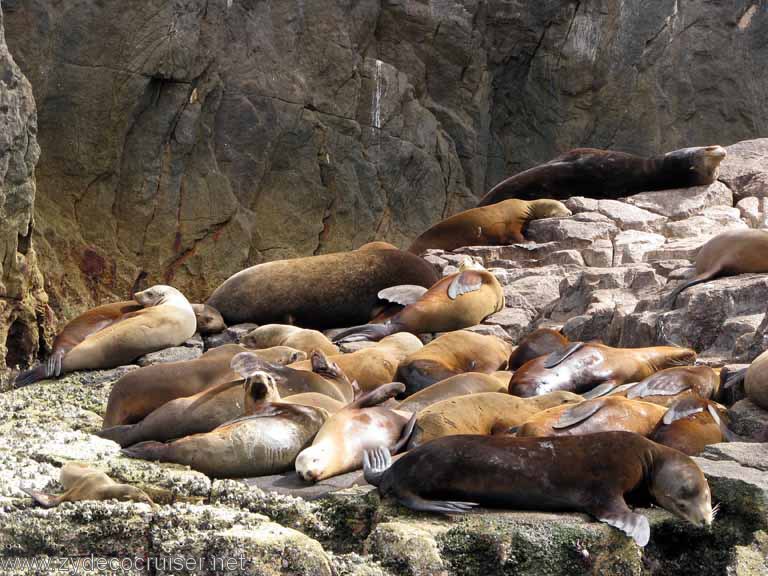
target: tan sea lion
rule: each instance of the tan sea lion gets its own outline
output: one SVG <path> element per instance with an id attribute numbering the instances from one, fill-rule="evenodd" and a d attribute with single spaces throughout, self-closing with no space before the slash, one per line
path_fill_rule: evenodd
<path id="1" fill-rule="evenodd" d="M 400 365 L 396 380 L 406 383 L 406 395 L 411 395 L 439 381 L 464 372 L 478 372 L 491 373 L 506 367 L 511 345 L 494 336 L 482 335 L 466 330 L 461 330 L 443 334 L 419 350 L 405 358 Z"/>
<path id="2" fill-rule="evenodd" d="M 264 350 L 250 350 L 235 344 L 228 344 L 210 350 L 194 360 L 157 364 L 144 367 L 125 374 L 111 388 L 103 423 L 104 428 L 127 424 L 134 424 L 165 403 L 175 399 L 194 395 L 212 386 L 242 379 L 230 367 L 230 362 L 235 355 L 248 351 L 271 363 L 290 363 L 303 356 L 303 352 L 285 347 L 276 347 Z"/>
<path id="3" fill-rule="evenodd" d="M 192 307 L 195 313 L 197 324 L 197 331 L 202 335 L 217 333 L 221 332 L 227 328 L 227 327 L 220 313 L 214 308 L 206 304 L 194 303 Z"/>
<path id="4" fill-rule="evenodd" d="M 368 321 L 380 311 L 379 291 L 392 286 L 410 284 L 431 287 L 438 279 L 437 274 L 432 266 L 422 259 L 410 253 L 399 250 L 360 250 L 263 263 L 246 269 L 230 277 L 213 292 L 207 303 L 220 311 L 227 324 L 250 322 L 261 324 L 280 322 L 321 329 L 357 325 Z"/>
<path id="5" fill-rule="evenodd" d="M 501 392 L 506 393 L 508 383 L 500 379 L 494 374 L 487 374 L 475 372 L 465 372 L 451 377 L 436 383 L 408 397 L 398 404 L 398 409 L 415 413 L 440 401 L 455 397 L 486 392 Z"/>
<path id="6" fill-rule="evenodd" d="M 625 532 L 640 546 L 645 546 L 651 537 L 648 519 L 627 507 L 624 495 L 642 488 L 662 507 L 695 525 L 710 526 L 717 511 L 712 509 L 710 490 L 703 473 L 690 457 L 635 434 L 624 432 L 606 432 L 577 437 L 527 438 L 503 436 L 460 435 L 438 439 L 408 452 L 393 464 L 388 451 L 379 449 L 365 453 L 364 478 L 377 487 L 382 497 L 390 497 L 413 510 L 446 513 L 460 513 L 479 505 L 491 507 L 531 510 L 584 512 Z"/>
<path id="7" fill-rule="evenodd" d="M 196 333 L 196 318 L 191 306 L 182 293 L 170 286 L 156 285 L 134 295 L 135 300 L 142 305 L 141 309 L 132 311 L 111 320 L 102 328 L 89 334 L 81 341 L 61 356 L 59 352 L 67 347 L 62 347 L 50 361 L 20 374 L 16 380 L 16 387 L 25 386 L 43 379 L 79 370 L 105 369 L 128 364 L 145 354 L 181 344 Z M 82 334 L 89 323 L 81 319 L 76 319 L 71 334 Z M 91 326 L 95 326 L 96 316 L 91 315 Z M 74 341 L 73 337 L 67 336 L 65 340 Z M 122 310 L 133 308 L 127 304 Z"/>
<path id="8" fill-rule="evenodd" d="M 394 454 L 405 445 L 412 429 L 415 418 L 409 413 L 382 407 L 381 403 L 404 390 L 402 383 L 391 383 L 365 394 L 328 418 L 319 431 L 311 446 L 302 451 L 297 457 L 295 467 L 298 474 L 303 480 L 315 482 L 334 476 L 362 468 L 363 451 L 382 445 Z"/>
<path id="9" fill-rule="evenodd" d="M 407 305 L 401 310 L 382 324 L 369 324 L 351 328 L 339 334 L 334 338 L 334 342 L 349 342 L 361 340 L 380 340 L 386 336 L 400 332 L 409 332 L 415 334 L 439 332 L 449 332 L 477 325 L 487 317 L 503 309 L 505 301 L 503 289 L 496 278 L 482 266 L 474 263 L 469 259 L 464 259 L 457 273 L 446 276 L 435 284 L 415 302 Z"/>
<path id="10" fill-rule="evenodd" d="M 254 329 L 242 338 L 240 343 L 248 348 L 261 349 L 277 346 L 286 346 L 304 351 L 308 354 L 315 350 L 319 350 L 330 356 L 339 354 L 339 349 L 320 331 L 305 329 L 290 325 L 268 324 Z"/>
<path id="11" fill-rule="evenodd" d="M 518 344 L 510 356 L 508 364 L 508 368 L 513 371 L 518 369 L 532 359 L 547 355 L 554 352 L 559 352 L 565 349 L 571 341 L 560 332 L 552 329 L 544 328 L 540 328 L 525 336 Z"/>
<path id="12" fill-rule="evenodd" d="M 491 205 L 511 198 L 530 200 L 541 198 L 565 199 L 578 196 L 600 199 L 616 199 L 645 191 L 681 188 L 710 184 L 718 178 L 720 162 L 726 157 L 726 150 L 719 146 L 685 148 L 647 158 L 616 151 L 590 148 L 579 148 L 571 150 L 552 160 L 519 173 L 496 184 L 479 202 L 479 206 Z"/>
<path id="13" fill-rule="evenodd" d="M 25 488 L 21 488 L 43 507 L 48 508 L 57 506 L 63 502 L 70 502 L 91 500 L 98 501 L 114 499 L 121 501 L 131 501 L 149 504 L 152 508 L 156 506 L 149 496 L 139 488 L 126 484 L 117 483 L 102 471 L 93 469 L 82 463 L 72 462 L 66 464 L 61 468 L 59 481 L 65 489 L 64 493 L 55 496 Z"/>
<path id="14" fill-rule="evenodd" d="M 517 431 L 517 436 L 548 436 L 583 435 L 597 432 L 616 431 L 634 432 L 647 437 L 661 420 L 668 409 L 660 405 L 624 398 L 617 395 L 584 401 L 574 406 L 559 406 L 545 410 L 533 416 L 522 424 Z"/>
<path id="15" fill-rule="evenodd" d="M 707 445 L 730 441 L 731 434 L 727 427 L 727 412 L 725 408 L 709 400 L 697 397 L 687 397 L 672 405 L 649 437 L 654 441 L 692 456 L 701 453 Z"/>
<path id="16" fill-rule="evenodd" d="M 692 363 L 696 357 L 696 353 L 691 349 L 667 346 L 662 346 L 643 348 L 614 348 L 596 343 L 573 343 L 560 353 L 555 353 L 529 361 L 514 373 L 509 385 L 509 393 L 518 396 L 527 397 L 557 390 L 568 390 L 578 393 L 585 393 L 602 384 L 613 384 L 618 385 L 642 380 L 660 370 L 673 366 Z"/>
<path id="17" fill-rule="evenodd" d="M 416 425 L 408 445 L 410 449 L 440 437 L 461 434 L 484 434 L 501 433 L 528 420 L 536 414 L 549 408 L 582 401 L 581 396 L 568 392 L 555 392 L 531 398 L 525 399 L 498 392 L 486 392 L 454 397 L 437 402 L 423 409 L 417 413 Z"/>
<path id="18" fill-rule="evenodd" d="M 421 254 L 430 249 L 452 250 L 466 246 L 506 245 L 526 242 L 523 231 L 531 221 L 545 218 L 571 216 L 571 211 L 557 200 L 539 199 L 531 201 L 512 199 L 491 205 L 471 209 L 461 212 L 439 222 L 418 237 L 408 249 L 412 253 Z"/>
<path id="19" fill-rule="evenodd" d="M 356 250 L 398 250 L 398 248 L 392 244 L 384 241 L 372 241 L 361 246 Z"/>

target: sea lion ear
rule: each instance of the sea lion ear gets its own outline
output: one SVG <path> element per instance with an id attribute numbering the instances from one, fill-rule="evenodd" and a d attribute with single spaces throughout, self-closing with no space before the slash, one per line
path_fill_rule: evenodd
<path id="1" fill-rule="evenodd" d="M 250 352 L 242 352 L 235 355 L 230 362 L 230 368 L 243 378 L 248 378 L 259 372 L 270 372 L 278 367 L 271 363 Z"/>
<path id="2" fill-rule="evenodd" d="M 577 424 L 586 420 L 603 408 L 605 401 L 604 397 L 582 402 L 564 412 L 557 421 L 551 426 L 557 430 L 566 428 Z"/>
<path id="3" fill-rule="evenodd" d="M 481 274 L 472 270 L 468 270 L 460 273 L 456 276 L 449 286 L 447 292 L 448 296 L 451 300 L 455 300 L 459 296 L 479 290 L 482 286 L 483 282 L 483 278 Z"/>
<path id="4" fill-rule="evenodd" d="M 644 547 L 648 544 L 650 537 L 650 528 L 648 520 L 645 516 L 631 512 L 627 509 L 626 511 L 613 513 L 608 513 L 601 515 L 596 515 L 597 519 L 622 531 L 633 539 L 638 546 Z"/>
<path id="5" fill-rule="evenodd" d="M 406 306 L 416 302 L 426 293 L 428 289 L 422 286 L 416 285 L 398 285 L 380 290 L 377 295 L 380 300 L 384 300 L 398 305 Z"/>
<path id="6" fill-rule="evenodd" d="M 665 425 L 669 425 L 676 421 L 700 412 L 704 412 L 704 401 L 697 397 L 687 397 L 679 400 L 670 406 L 663 418 L 663 422 Z"/>
<path id="7" fill-rule="evenodd" d="M 573 342 L 561 351 L 552 352 L 544 361 L 543 367 L 549 369 L 553 368 L 561 363 L 573 354 L 582 348 L 586 344 L 583 342 Z"/>

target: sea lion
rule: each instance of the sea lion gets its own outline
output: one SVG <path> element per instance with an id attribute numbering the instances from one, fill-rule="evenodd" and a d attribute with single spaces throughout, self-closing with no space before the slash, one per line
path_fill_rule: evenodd
<path id="1" fill-rule="evenodd" d="M 658 371 L 672 366 L 693 363 L 697 354 L 691 349 L 669 346 L 662 346 L 643 348 L 613 348 L 599 343 L 572 343 L 564 351 L 533 359 L 516 371 L 510 381 L 508 393 L 519 396 L 527 397 L 557 390 L 568 390 L 578 393 L 585 393 L 602 384 L 621 384 L 639 381 Z"/>
<path id="2" fill-rule="evenodd" d="M 248 351 L 272 363 L 290 363 L 303 356 L 303 352 L 285 347 L 276 347 L 264 350 L 249 350 L 236 344 L 227 344 L 208 351 L 198 358 L 192 360 L 158 364 L 143 367 L 123 375 L 113 386 L 110 392 L 103 421 L 104 428 L 120 425 L 136 423 L 157 408 L 174 399 L 191 396 L 218 384 L 234 381 L 240 381 L 241 377 L 230 368 L 230 362 L 235 355 Z"/>
<path id="3" fill-rule="evenodd" d="M 505 368 L 510 351 L 511 345 L 494 336 L 478 334 L 467 330 L 461 330 L 443 334 L 403 360 L 399 367 L 396 380 L 406 383 L 406 395 L 411 395 L 439 381 L 464 372 L 480 372 L 489 373 Z"/>
<path id="4" fill-rule="evenodd" d="M 512 198 L 529 200 L 548 198 L 561 200 L 577 196 L 601 199 L 616 199 L 645 191 L 681 188 L 710 184 L 718 178 L 720 162 L 726 157 L 726 150 L 719 146 L 685 148 L 647 158 L 616 151 L 585 148 L 574 149 L 548 162 L 526 170 L 504 180 L 492 187 L 480 201 L 479 206 L 494 204 Z"/>
<path id="5" fill-rule="evenodd" d="M 505 302 L 503 289 L 496 278 L 482 266 L 474 263 L 469 259 L 464 259 L 457 273 L 446 276 L 430 288 L 418 301 L 407 305 L 383 324 L 369 324 L 351 328 L 337 335 L 333 340 L 338 343 L 362 340 L 380 340 L 386 336 L 400 332 L 408 332 L 416 334 L 453 331 L 477 325 L 490 315 L 503 309 Z"/>
<path id="6" fill-rule="evenodd" d="M 544 328 L 540 328 L 525 336 L 518 344 L 509 357 L 508 368 L 513 371 L 519 369 L 527 362 L 535 358 L 564 350 L 570 343 L 569 339 L 560 332 L 552 329 Z"/>
<path id="7" fill-rule="evenodd" d="M 403 391 L 405 387 L 400 383 L 390 383 L 365 394 L 328 418 L 319 431 L 311 446 L 302 451 L 297 457 L 295 466 L 297 474 L 306 481 L 316 482 L 334 476 L 362 468 L 363 451 L 378 446 L 383 446 L 394 454 L 404 446 L 410 435 L 415 418 L 411 413 L 382 407 L 381 403 Z"/>
<path id="8" fill-rule="evenodd" d="M 207 303 L 220 311 L 227 324 L 250 322 L 261 324 L 276 322 L 297 324 L 303 327 L 323 329 L 356 325 L 369 321 L 379 305 L 378 292 L 385 288 L 401 284 L 411 284 L 430 287 L 438 280 L 437 274 L 432 266 L 418 256 L 399 250 L 359 250 L 263 263 L 246 269 L 230 277 L 213 292 Z"/>
<path id="9" fill-rule="evenodd" d="M 59 349 L 50 361 L 22 373 L 16 378 L 16 387 L 25 386 L 43 379 L 79 370 L 105 369 L 127 364 L 145 354 L 181 344 L 196 333 L 196 318 L 191 306 L 182 293 L 170 286 L 156 285 L 134 295 L 135 300 L 143 307 L 104 321 L 105 326 L 91 333 L 61 356 L 59 352 L 67 346 Z M 95 326 L 97 315 L 91 315 L 89 321 L 76 319 L 70 334 L 83 334 L 87 326 Z M 121 310 L 133 309 L 131 305 L 126 304 Z M 75 339 L 67 335 L 66 340 L 71 342 Z"/>
<path id="10" fill-rule="evenodd" d="M 408 250 L 415 254 L 421 254 L 430 249 L 452 250 L 466 246 L 506 245 L 526 242 L 523 231 L 531 221 L 546 218 L 571 216 L 571 211 L 557 200 L 539 199 L 531 201 L 512 199 L 491 205 L 471 209 L 461 212 L 439 222 L 417 237 Z"/>
<path id="11" fill-rule="evenodd" d="M 238 478 L 278 474 L 291 469 L 298 453 L 311 442 L 327 417 L 327 413 L 322 409 L 294 404 L 265 402 L 258 407 L 256 413 L 239 418 L 223 425 L 210 432 L 185 437 L 166 444 L 154 441 L 143 442 L 123 449 L 122 453 L 128 457 L 186 465 L 213 478 Z"/>
<path id="12" fill-rule="evenodd" d="M 750 273 L 768 273 L 768 230 L 741 229 L 727 231 L 720 234 L 711 239 L 700 248 L 696 256 L 696 273 L 694 277 L 676 288 L 669 297 L 669 305 L 674 305 L 679 294 L 690 287 L 722 277 Z"/>
<path id="13" fill-rule="evenodd" d="M 542 411 L 523 423 L 517 430 L 517 436 L 548 436 L 583 435 L 597 432 L 616 431 L 634 432 L 646 437 L 651 433 L 667 412 L 667 408 L 659 405 L 625 398 L 618 396 L 609 397 L 587 400 L 574 406 L 559 406 Z"/>
<path id="14" fill-rule="evenodd" d="M 731 434 L 727 427 L 727 411 L 721 406 L 709 400 L 697 397 L 687 397 L 672 405 L 649 437 L 654 441 L 692 456 L 699 454 L 707 445 L 730 441 Z"/>
<path id="15" fill-rule="evenodd" d="M 744 391 L 748 399 L 761 408 L 768 410 L 768 377 L 768 350 L 761 354 L 746 368 L 726 373 L 724 388 L 731 390 L 737 389 L 743 385 Z"/>
<path id="16" fill-rule="evenodd" d="M 696 525 L 710 526 L 718 509 L 712 510 L 710 490 L 703 473 L 690 457 L 633 433 L 621 432 L 606 432 L 577 437 L 525 438 L 498 436 L 459 435 L 438 439 L 408 452 L 393 464 L 388 451 L 379 449 L 365 453 L 364 472 L 366 481 L 376 486 L 383 497 L 389 496 L 412 510 L 445 513 L 461 513 L 477 505 L 528 510 L 584 512 L 625 532 L 640 546 L 645 546 L 651 537 L 648 519 L 630 510 L 623 495 L 644 487 L 659 506 Z"/>
<path id="17" fill-rule="evenodd" d="M 383 241 L 372 241 L 361 246 L 356 250 L 399 250 L 397 247 L 390 243 Z"/>
<path id="18" fill-rule="evenodd" d="M 461 396 L 439 401 L 418 412 L 416 424 L 408 446 L 410 449 L 440 437 L 461 434 L 489 434 L 503 432 L 524 422 L 543 410 L 554 407 L 581 401 L 581 396 L 568 392 L 556 392 L 526 399 L 496 392 L 488 392 Z"/>
<path id="19" fill-rule="evenodd" d="M 506 394 L 508 383 L 501 380 L 493 374 L 487 374 L 475 372 L 468 372 L 456 375 L 436 383 L 410 396 L 398 404 L 398 409 L 413 412 L 418 412 L 429 406 L 446 399 L 485 392 L 502 392 Z"/>
<path id="20" fill-rule="evenodd" d="M 412 334 L 404 332 L 385 337 L 374 346 L 367 347 L 348 354 L 343 354 L 330 357 L 350 379 L 357 382 L 362 392 L 369 392 L 380 386 L 394 381 L 400 363 L 408 356 L 423 348 L 422 342 Z M 289 366 L 298 370 L 307 370 L 311 369 L 309 362 L 303 361 Z"/>
<path id="21" fill-rule="evenodd" d="M 240 343 L 249 348 L 262 349 L 274 346 L 286 346 L 304 351 L 308 354 L 315 350 L 319 350 L 330 356 L 339 354 L 339 349 L 320 331 L 305 329 L 290 325 L 268 324 L 254 329 L 242 338 Z"/>
<path id="22" fill-rule="evenodd" d="M 192 307 L 195 313 L 197 325 L 197 331 L 202 335 L 217 333 L 221 332 L 227 328 L 227 327 L 220 313 L 214 308 L 206 304 L 194 303 Z"/>
<path id="23" fill-rule="evenodd" d="M 113 499 L 120 501 L 131 501 L 148 504 L 153 507 L 157 507 L 150 497 L 142 490 L 134 486 L 118 483 L 113 480 L 104 472 L 90 468 L 85 464 L 74 462 L 66 463 L 61 469 L 59 481 L 66 491 L 58 495 L 51 495 L 25 488 L 21 488 L 43 507 L 48 508 L 57 506 L 63 502 L 70 502 L 90 500 L 99 501 Z"/>

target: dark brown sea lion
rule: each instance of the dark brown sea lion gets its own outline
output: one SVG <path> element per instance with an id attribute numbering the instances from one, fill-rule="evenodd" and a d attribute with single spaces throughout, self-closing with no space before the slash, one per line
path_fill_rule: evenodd
<path id="1" fill-rule="evenodd" d="M 378 294 L 382 289 L 401 284 L 413 284 L 430 288 L 438 279 L 435 269 L 424 260 L 410 253 L 399 250 L 360 250 L 264 263 L 246 269 L 230 277 L 214 291 L 207 303 L 220 311 L 227 324 L 251 322 L 262 324 L 274 322 L 296 324 L 304 327 L 321 329 L 355 325 L 369 321 L 380 304 Z"/>
<path id="2" fill-rule="evenodd" d="M 681 400 L 670 407 L 662 420 L 650 436 L 651 440 L 675 449 L 692 456 L 701 453 L 707 445 L 728 441 L 731 434 L 727 427 L 727 412 L 723 407 L 709 400 L 696 397 L 689 397 Z"/>
<path id="3" fill-rule="evenodd" d="M 330 356 L 339 354 L 339 350 L 323 333 L 316 330 L 305 329 L 290 325 L 268 324 L 254 329 L 241 339 L 240 343 L 248 348 L 261 349 L 277 346 L 286 346 L 300 350 L 309 354 L 314 350 L 319 350 Z"/>
<path id="4" fill-rule="evenodd" d="M 466 330 L 461 330 L 443 334 L 403 360 L 399 367 L 396 380 L 406 383 L 406 395 L 411 395 L 435 383 L 460 373 L 469 372 L 478 372 L 491 373 L 505 368 L 511 348 L 510 344 L 494 336 L 482 335 Z"/>
<path id="5" fill-rule="evenodd" d="M 128 364 L 144 354 L 181 344 L 196 333 L 196 319 L 193 309 L 182 293 L 170 286 L 156 285 L 133 296 L 142 307 L 135 311 L 131 303 L 121 303 L 119 307 L 103 310 L 94 314 L 86 313 L 65 327 L 63 337 L 59 341 L 59 347 L 49 361 L 19 375 L 15 383 L 18 388 L 43 379 L 79 370 L 105 369 Z"/>
<path id="6" fill-rule="evenodd" d="M 430 249 L 452 250 L 466 246 L 506 245 L 525 242 L 524 231 L 530 221 L 546 218 L 570 216 L 572 212 L 557 200 L 540 199 L 531 201 L 512 199 L 491 205 L 467 210 L 454 215 L 434 225 L 415 240 L 408 250 L 415 254 L 421 254 Z"/>
<path id="7" fill-rule="evenodd" d="M 386 336 L 400 332 L 409 332 L 415 334 L 442 332 L 449 332 L 477 325 L 490 315 L 503 309 L 505 301 L 503 289 L 494 275 L 481 266 L 467 258 L 461 265 L 457 273 L 446 276 L 435 284 L 415 302 L 406 306 L 383 324 L 369 324 L 348 329 L 335 337 L 334 342 L 349 342 L 363 340 L 380 340 Z"/>
<path id="8" fill-rule="evenodd" d="M 502 392 L 506 394 L 508 383 L 493 375 L 475 372 L 466 372 L 446 379 L 436 383 L 408 397 L 397 406 L 399 410 L 418 412 L 440 401 L 456 397 L 486 392 Z"/>
<path id="9" fill-rule="evenodd" d="M 527 397 L 557 390 L 568 390 L 578 393 L 585 393 L 602 384 L 613 384 L 617 385 L 639 381 L 658 371 L 672 366 L 691 363 L 695 360 L 696 354 L 693 350 L 685 348 L 665 346 L 642 348 L 615 348 L 595 343 L 576 343 L 570 345 L 565 351 L 534 359 L 528 362 L 513 374 L 509 387 L 509 393 L 518 396 Z"/>
<path id="10" fill-rule="evenodd" d="M 629 509 L 623 495 L 644 487 L 659 506 L 696 525 L 710 526 L 717 511 L 712 509 L 710 490 L 703 473 L 690 457 L 633 433 L 621 432 L 606 432 L 577 437 L 527 438 L 500 436 L 459 435 L 438 439 L 408 452 L 393 464 L 388 451 L 379 449 L 365 454 L 364 469 L 366 481 L 378 487 L 381 496 L 389 496 L 413 510 L 446 513 L 461 513 L 478 505 L 528 510 L 575 511 L 586 513 L 625 532 L 640 546 L 645 546 L 651 536 L 647 518 Z"/>
<path id="11" fill-rule="evenodd" d="M 55 496 L 25 488 L 21 488 L 43 507 L 49 508 L 57 506 L 63 502 L 70 502 L 90 500 L 96 501 L 114 499 L 121 501 L 131 501 L 149 504 L 152 508 L 156 506 L 148 495 L 139 488 L 126 484 L 117 483 L 103 472 L 90 468 L 84 464 L 71 462 L 64 465 L 60 472 L 60 483 L 65 488 L 65 492 Z"/>
<path id="12" fill-rule="evenodd" d="M 667 408 L 659 405 L 625 398 L 618 396 L 603 397 L 582 402 L 574 406 L 559 406 L 542 411 L 523 423 L 517 431 L 517 436 L 548 436 L 583 435 L 597 432 L 618 431 L 634 432 L 643 436 L 649 436 L 667 412 Z"/>
<path id="13" fill-rule="evenodd" d="M 768 273 L 768 230 L 739 229 L 724 232 L 711 239 L 702 246 L 696 256 L 696 276 L 676 288 L 669 297 L 670 304 L 674 304 L 679 294 L 690 287 L 722 277 L 748 273 Z"/>
<path id="14" fill-rule="evenodd" d="M 616 199 L 640 192 L 679 188 L 710 184 L 716 180 L 719 173 L 719 165 L 726 155 L 725 149 L 719 146 L 686 148 L 647 158 L 616 151 L 587 148 L 574 149 L 548 162 L 519 173 L 496 184 L 479 202 L 479 206 L 494 204 L 512 198 L 531 200 L 542 198 L 565 199 L 577 196 L 601 199 Z"/>
<path id="15" fill-rule="evenodd" d="M 565 349 L 571 342 L 559 331 L 546 328 L 540 328 L 525 336 L 518 344 L 510 356 L 508 364 L 508 369 L 513 371 L 518 369 L 530 360 L 543 356 L 548 355 L 553 352 L 559 352 Z"/>
<path id="16" fill-rule="evenodd" d="M 221 332 L 227 328 L 227 327 L 220 313 L 214 308 L 206 304 L 194 303 L 192 307 L 195 313 L 197 322 L 197 331 L 202 335 L 217 333 Z"/>

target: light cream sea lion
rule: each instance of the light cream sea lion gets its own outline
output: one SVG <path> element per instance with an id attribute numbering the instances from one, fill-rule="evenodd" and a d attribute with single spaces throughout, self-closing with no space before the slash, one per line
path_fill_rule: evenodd
<path id="1" fill-rule="evenodd" d="M 182 293 L 170 286 L 156 285 L 133 296 L 143 307 L 123 315 L 99 330 L 91 333 L 62 356 L 58 362 L 42 364 L 19 375 L 16 380 L 16 386 L 24 386 L 42 379 L 79 370 L 106 369 L 128 364 L 145 354 L 181 344 L 195 334 L 196 318 L 193 309 Z"/>
<path id="2" fill-rule="evenodd" d="M 334 476 L 362 468 L 363 451 L 374 447 L 382 446 L 395 453 L 405 445 L 413 425 L 415 418 L 409 413 L 382 407 L 381 403 L 403 391 L 404 386 L 398 382 L 382 386 L 376 390 L 365 394 L 329 418 L 319 431 L 311 446 L 302 451 L 296 459 L 295 467 L 298 474 L 303 480 L 315 482 Z"/>
<path id="3" fill-rule="evenodd" d="M 319 350 L 327 355 L 332 356 L 339 354 L 339 349 L 321 332 L 288 325 L 274 324 L 269 324 L 256 328 L 241 339 L 241 344 L 249 348 L 262 349 L 274 346 L 286 346 L 303 351 L 308 354 L 315 350 Z"/>
<path id="4" fill-rule="evenodd" d="M 487 374 L 475 372 L 468 372 L 456 375 L 436 383 L 408 397 L 397 405 L 399 410 L 408 411 L 416 413 L 440 401 L 455 397 L 486 392 L 497 392 L 506 393 L 508 382 L 501 380 L 493 374 Z"/>

